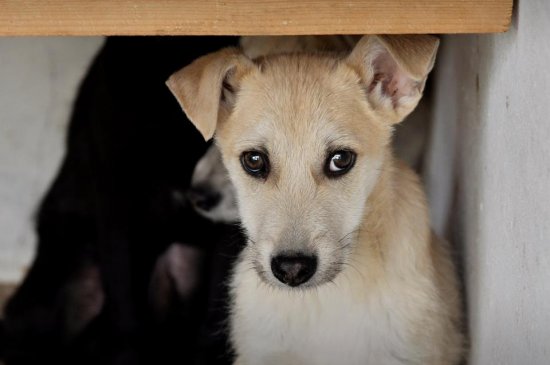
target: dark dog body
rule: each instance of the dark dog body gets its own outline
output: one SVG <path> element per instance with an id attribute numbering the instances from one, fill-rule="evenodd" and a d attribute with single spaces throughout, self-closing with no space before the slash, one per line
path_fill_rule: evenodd
<path id="1" fill-rule="evenodd" d="M 184 123 L 178 106 L 163 83 L 174 70 L 202 55 L 236 42 L 233 38 L 192 37 L 186 38 L 146 38 L 110 38 L 95 60 L 80 89 L 71 120 L 65 160 L 57 177 L 42 203 L 37 217 L 38 247 L 35 261 L 24 282 L 6 308 L 5 355 L 7 364 L 68 363 L 128 364 L 150 362 L 167 363 L 225 363 L 225 339 L 218 326 L 224 315 L 225 301 L 224 276 L 239 248 L 240 234 L 232 227 L 213 224 L 198 216 L 192 208 L 177 198 L 186 195 L 194 165 L 205 151 L 205 144 L 191 123 Z M 203 284 L 185 304 L 176 299 L 161 317 L 152 312 L 148 295 L 152 272 L 158 257 L 174 242 L 195 246 L 204 252 L 202 270 Z M 235 236 L 235 245 L 227 244 L 227 236 Z M 218 270 L 210 275 L 212 265 Z"/>

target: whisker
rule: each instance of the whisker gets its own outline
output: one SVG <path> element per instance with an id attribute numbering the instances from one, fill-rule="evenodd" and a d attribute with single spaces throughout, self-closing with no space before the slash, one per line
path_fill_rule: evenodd
<path id="1" fill-rule="evenodd" d="M 356 233 L 358 234 L 361 230 L 361 228 L 358 228 L 350 232 L 345 235 L 340 239 L 339 238 L 338 243 L 340 243 L 344 240 L 346 239 L 351 235 Z"/>

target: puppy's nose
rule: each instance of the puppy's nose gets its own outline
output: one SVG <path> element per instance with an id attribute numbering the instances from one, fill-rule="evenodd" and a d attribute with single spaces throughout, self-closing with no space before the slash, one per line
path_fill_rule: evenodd
<path id="1" fill-rule="evenodd" d="M 205 186 L 201 185 L 193 187 L 188 191 L 187 196 L 190 202 L 196 207 L 204 211 L 208 211 L 215 207 L 219 203 L 221 199 L 221 195 Z"/>
<path id="2" fill-rule="evenodd" d="M 301 254 L 294 254 L 290 255 L 286 254 L 287 255 L 279 255 L 272 258 L 271 263 L 271 270 L 276 278 L 283 283 L 292 287 L 298 286 L 308 281 L 315 273 L 317 266 L 317 260 L 316 256 L 308 256 Z"/>

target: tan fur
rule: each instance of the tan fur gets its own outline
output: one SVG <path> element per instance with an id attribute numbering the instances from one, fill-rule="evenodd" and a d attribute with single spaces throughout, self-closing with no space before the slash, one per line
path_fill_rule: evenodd
<path id="1" fill-rule="evenodd" d="M 430 230 L 425 197 L 418 178 L 409 168 L 394 159 L 389 146 L 393 126 L 412 111 L 420 99 L 427 75 L 432 68 L 438 43 L 437 39 L 429 36 L 364 36 L 347 57 L 313 54 L 272 55 L 252 61 L 235 50 L 225 50 L 201 59 L 171 77 L 168 85 L 192 121 L 207 139 L 214 133 L 237 193 L 240 215 L 250 241 L 235 268 L 232 284 L 232 306 L 231 333 L 238 363 L 246 365 L 267 364 L 421 364 L 426 365 L 459 364 L 463 353 L 460 301 L 453 265 L 445 245 L 437 240 Z M 319 260 L 318 270 L 308 282 L 297 288 L 290 288 L 277 281 L 269 269 L 270 256 L 286 250 L 314 252 Z M 323 170 L 328 151 L 341 148 L 352 149 L 357 155 L 356 165 L 350 172 L 336 179 L 325 177 Z M 244 174 L 239 159 L 242 151 L 264 149 L 269 155 L 272 170 L 264 182 Z"/>

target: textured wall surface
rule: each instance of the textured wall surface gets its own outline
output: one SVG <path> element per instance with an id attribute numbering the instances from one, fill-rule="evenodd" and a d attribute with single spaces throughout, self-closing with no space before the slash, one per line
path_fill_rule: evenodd
<path id="1" fill-rule="evenodd" d="M 431 201 L 433 221 L 437 230 L 443 233 L 463 250 L 470 332 L 472 345 L 470 365 L 514 364 L 545 365 L 550 363 L 550 69 L 550 2 L 546 0 L 524 0 L 515 4 L 515 18 L 511 30 L 505 34 L 474 36 L 446 36 L 439 56 L 436 83 L 434 121 L 425 179 Z"/>
<path id="2" fill-rule="evenodd" d="M 9 282 L 19 280 L 24 273 L 34 252 L 35 239 L 33 231 L 33 215 L 40 199 L 57 171 L 63 153 L 65 130 L 76 88 L 92 57 L 102 42 L 102 38 L 0 38 L 0 257 L 0 282 Z"/>

